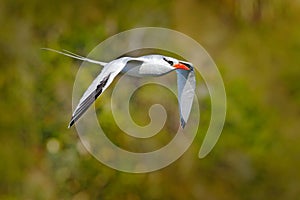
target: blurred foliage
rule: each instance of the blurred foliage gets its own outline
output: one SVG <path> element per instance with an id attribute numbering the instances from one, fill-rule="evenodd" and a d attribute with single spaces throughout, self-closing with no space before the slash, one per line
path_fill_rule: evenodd
<path id="1" fill-rule="evenodd" d="M 1 66 L 0 81 L 1 96 L 0 107 L 1 111 L 0 122 L 0 199 L 157 199 L 299 199 L 300 193 L 300 139 L 299 135 L 300 95 L 299 91 L 300 59 L 300 2 L 292 0 L 224 0 L 208 1 L 204 0 L 168 1 L 148 0 L 116 1 L 112 0 L 92 1 L 36 1 L 7 0 L 0 2 L 0 62 Z M 74 130 L 66 128 L 71 112 L 72 86 L 79 63 L 68 58 L 39 50 L 42 46 L 60 49 L 68 49 L 84 55 L 96 45 L 108 37 L 121 31 L 140 26 L 158 26 L 176 29 L 194 38 L 205 47 L 216 62 L 222 74 L 227 91 L 228 103 L 228 111 L 226 123 L 221 138 L 212 152 L 202 160 L 197 159 L 197 155 L 203 135 L 199 134 L 191 147 L 179 160 L 166 168 L 155 172 L 144 174 L 129 174 L 116 171 L 105 166 L 89 155 L 82 146 Z M 111 132 L 118 131 L 113 125 L 112 118 L 103 118 L 102 124 L 111 128 Z M 202 120 L 206 123 L 210 117 L 205 114 Z M 167 130 L 174 130 L 170 125 Z M 201 106 L 208 107 L 204 102 Z M 198 132 L 205 133 L 205 129 Z"/>

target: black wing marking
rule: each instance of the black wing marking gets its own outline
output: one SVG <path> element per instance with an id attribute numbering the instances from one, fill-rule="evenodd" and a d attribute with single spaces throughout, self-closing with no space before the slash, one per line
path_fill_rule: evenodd
<path id="1" fill-rule="evenodd" d="M 82 102 L 79 107 L 73 115 L 70 122 L 69 127 L 70 128 L 85 112 L 98 97 L 102 92 L 103 91 L 103 87 L 105 86 L 110 76 L 110 74 L 107 76 L 102 80 L 100 82 L 97 86 L 95 90 L 83 101 Z"/>

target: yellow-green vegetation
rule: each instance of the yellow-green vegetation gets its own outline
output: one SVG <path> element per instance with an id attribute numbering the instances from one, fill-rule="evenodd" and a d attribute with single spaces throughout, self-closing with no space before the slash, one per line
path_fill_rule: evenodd
<path id="1" fill-rule="evenodd" d="M 111 0 L 73 1 L 3 0 L 0 4 L 0 85 L 1 93 L 0 110 L 0 199 L 133 199 L 212 199 L 216 200 L 249 199 L 300 199 L 300 122 L 300 27 L 300 2 L 295 0 L 224 0 L 208 1 L 200 0 L 170 1 L 147 0 L 115 1 Z M 100 163 L 84 150 L 74 129 L 67 129 L 71 113 L 72 86 L 80 62 L 53 53 L 40 50 L 41 47 L 71 50 L 84 56 L 100 42 L 121 31 L 141 26 L 157 26 L 175 29 L 192 37 L 202 44 L 216 62 L 223 77 L 228 99 L 227 118 L 221 138 L 211 153 L 203 159 L 199 160 L 197 154 L 209 121 L 209 99 L 200 105 L 204 111 L 198 136 L 191 147 L 181 158 L 167 168 L 147 174 L 127 174 L 109 168 Z M 98 100 L 96 106 L 103 128 L 110 132 L 110 138 L 121 144 L 124 139 L 109 113 Z M 143 105 L 145 94 L 138 93 L 130 106 L 138 124 L 147 122 L 148 107 L 151 101 Z M 166 143 L 175 129 L 171 122 L 179 123 L 173 116 L 159 139 L 159 146 Z M 177 104 L 174 96 L 168 96 L 175 104 L 171 115 L 177 116 Z M 111 93 L 109 89 L 100 101 L 108 101 Z M 162 98 L 166 96 L 163 89 L 151 89 L 161 93 Z M 135 145 L 131 150 L 139 150 Z"/>

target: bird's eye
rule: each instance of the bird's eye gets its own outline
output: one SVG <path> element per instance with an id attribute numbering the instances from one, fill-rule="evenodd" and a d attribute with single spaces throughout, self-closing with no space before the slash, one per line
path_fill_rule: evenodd
<path id="1" fill-rule="evenodd" d="M 174 63 L 173 62 L 173 61 L 168 60 L 165 58 L 162 59 L 167 62 L 168 62 L 172 67 Z"/>

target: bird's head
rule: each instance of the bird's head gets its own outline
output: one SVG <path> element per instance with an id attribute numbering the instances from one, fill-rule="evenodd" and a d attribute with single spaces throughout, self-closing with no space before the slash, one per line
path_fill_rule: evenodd
<path id="1" fill-rule="evenodd" d="M 163 60 L 176 69 L 179 69 L 192 71 L 193 69 L 193 67 L 191 63 L 183 61 L 178 60 L 174 58 L 168 57 L 163 57 Z"/>

